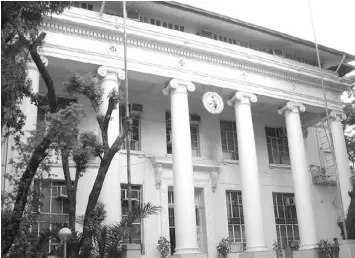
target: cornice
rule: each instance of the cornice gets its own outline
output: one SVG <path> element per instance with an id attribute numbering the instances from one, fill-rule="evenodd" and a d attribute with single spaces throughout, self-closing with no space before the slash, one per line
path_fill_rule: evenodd
<path id="1" fill-rule="evenodd" d="M 288 64 L 273 60 L 269 60 L 260 56 L 237 52 L 226 49 L 224 56 L 211 51 L 208 52 L 200 50 L 196 50 L 196 46 L 192 47 L 191 40 L 184 46 L 175 44 L 171 39 L 169 43 L 157 39 L 156 35 L 150 35 L 150 38 L 135 35 L 138 27 L 129 26 L 127 32 L 131 32 L 127 44 L 132 47 L 139 48 L 143 48 L 152 51 L 160 52 L 192 60 L 196 60 L 221 66 L 225 66 L 234 69 L 238 69 L 256 74 L 260 74 L 288 81 L 309 85 L 316 87 L 320 87 L 320 80 L 314 71 L 311 71 L 315 74 L 304 74 L 311 70 L 300 66 L 292 67 Z M 69 34 L 106 42 L 112 42 L 112 45 L 123 45 L 123 36 L 121 32 L 92 26 L 87 28 L 82 24 L 64 24 L 59 15 L 58 18 L 44 21 L 42 25 L 43 30 Z M 325 71 L 324 78 L 327 84 L 326 87 L 335 90 L 341 91 L 350 86 L 346 83 L 336 82 L 339 78 Z M 231 54 L 240 54 L 240 59 L 237 57 L 233 58 L 226 56 Z M 284 66 L 284 70 L 278 67 L 273 67 L 275 64 Z M 100 21 L 102 26 L 109 23 Z M 270 65 L 264 65 L 265 61 L 269 61 Z M 347 82 L 346 78 L 341 81 Z M 139 24 L 145 27 L 146 24 Z M 245 52 L 251 51 L 248 48 Z M 291 68 L 297 71 L 290 71 Z M 262 59 L 263 64 L 259 63 Z M 88 19 L 91 17 L 84 17 Z M 156 29 L 163 29 L 159 27 Z"/>
<path id="2" fill-rule="evenodd" d="M 306 103 L 310 105 L 314 105 L 322 107 L 324 106 L 324 101 L 322 97 L 314 96 L 293 91 L 281 88 L 271 88 L 267 86 L 253 83 L 248 81 L 231 79 L 221 76 L 217 76 L 211 77 L 204 73 L 196 72 L 188 75 L 188 80 L 199 82 L 199 83 L 212 85 L 228 89 L 246 91 L 252 90 L 256 94 L 271 96 L 281 99 L 289 99 L 296 102 Z M 80 49 L 76 49 L 59 45 L 46 43 L 44 47 L 39 50 L 41 54 L 78 61 L 88 62 L 93 64 L 102 65 L 114 65 L 123 69 L 124 62 L 122 57 L 117 57 L 110 55 L 105 55 Z M 153 73 L 160 76 L 166 76 L 167 72 L 171 78 L 186 80 L 186 73 L 188 71 L 177 67 L 173 68 L 151 63 L 149 60 L 142 61 L 130 60 L 129 65 L 131 70 L 147 73 Z M 328 99 L 328 103 L 331 105 L 331 109 L 342 110 L 341 103 L 338 99 L 336 100 Z M 71 55 L 74 51 L 77 55 Z"/>

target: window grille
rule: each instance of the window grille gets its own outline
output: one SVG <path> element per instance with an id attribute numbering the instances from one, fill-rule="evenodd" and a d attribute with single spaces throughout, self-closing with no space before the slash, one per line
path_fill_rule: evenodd
<path id="1" fill-rule="evenodd" d="M 289 149 L 288 147 L 287 132 L 285 128 L 276 128 L 266 127 L 265 130 L 266 134 L 267 146 L 268 150 L 269 162 L 271 164 L 283 164 L 290 165 Z"/>
<path id="2" fill-rule="evenodd" d="M 235 243 L 246 243 L 245 229 L 244 224 L 244 220 L 242 200 L 242 192 L 240 191 L 226 191 L 227 210 L 228 226 L 229 238 Z"/>
<path id="3" fill-rule="evenodd" d="M 237 138 L 236 125 L 235 121 L 220 121 L 221 138 L 222 146 L 223 159 L 238 160 L 239 160 L 238 149 L 238 143 Z"/>
<path id="4" fill-rule="evenodd" d="M 296 210 L 296 206 L 294 202 L 294 193 L 273 193 L 273 198 L 274 212 L 276 225 L 277 239 L 280 246 L 283 251 L 288 245 L 292 247 L 293 246 L 292 242 L 296 242 L 296 244 L 300 240 L 298 226 L 297 215 Z"/>

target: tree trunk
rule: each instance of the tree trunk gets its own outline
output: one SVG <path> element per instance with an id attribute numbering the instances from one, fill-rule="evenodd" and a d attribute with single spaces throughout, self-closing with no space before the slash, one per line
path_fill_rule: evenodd
<path id="1" fill-rule="evenodd" d="M 69 163 L 69 155 L 66 150 L 62 149 L 61 151 L 62 155 L 62 164 L 64 175 L 67 191 L 69 202 L 69 227 L 73 232 L 75 231 L 76 217 L 76 188 L 73 187 L 73 183 L 71 179 Z"/>
<path id="2" fill-rule="evenodd" d="M 351 199 L 346 219 L 346 225 L 348 237 L 348 239 L 355 239 L 355 189 L 353 189 L 350 193 L 349 191 L 349 195 Z"/>
<path id="3" fill-rule="evenodd" d="M 27 197 L 35 174 L 40 164 L 48 154 L 46 152 L 50 145 L 52 137 L 54 137 L 53 133 L 51 130 L 35 148 L 27 164 L 27 166 L 20 180 L 18 193 L 17 194 L 14 208 L 8 223 L 2 234 L 2 255 L 7 254 L 14 242 L 17 236 L 20 225 L 27 201 Z M 20 33 L 18 34 L 21 42 L 23 42 L 29 50 L 32 58 L 36 65 L 44 81 L 48 91 L 49 104 L 52 112 L 56 112 L 57 108 L 57 102 L 54 84 L 37 51 L 37 47 L 43 42 L 44 36 L 46 35 L 43 31 L 33 44 Z"/>
<path id="4" fill-rule="evenodd" d="M 82 240 L 82 249 L 80 257 L 85 258 L 89 257 L 91 251 L 92 245 L 92 236 L 90 231 L 88 230 L 87 225 L 91 223 L 92 219 L 93 212 L 97 203 L 106 175 L 111 163 L 113 158 L 116 152 L 108 150 L 105 154 L 101 161 L 98 173 L 92 189 L 91 193 L 90 193 L 84 220 Z"/>
<path id="5" fill-rule="evenodd" d="M 18 232 L 27 201 L 28 194 L 34 177 L 39 165 L 47 155 L 46 151 L 51 143 L 50 137 L 46 136 L 38 146 L 36 147 L 20 180 L 19 187 L 13 211 L 9 220 L 4 230 L 2 234 L 2 255 L 7 254 L 13 244 Z"/>

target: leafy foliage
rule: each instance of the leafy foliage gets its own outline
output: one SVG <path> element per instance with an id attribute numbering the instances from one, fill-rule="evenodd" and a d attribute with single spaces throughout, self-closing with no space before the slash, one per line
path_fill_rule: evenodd
<path id="1" fill-rule="evenodd" d="M 218 244 L 216 248 L 218 254 L 218 258 L 227 258 L 231 251 L 231 240 L 228 238 L 222 238 L 222 239 Z"/>
<path id="2" fill-rule="evenodd" d="M 70 76 L 69 77 L 66 83 L 65 82 L 66 90 L 71 94 L 75 94 L 77 93 L 82 94 L 88 98 L 91 102 L 92 106 L 96 113 L 99 113 L 99 107 L 102 102 L 102 97 L 104 93 L 104 91 L 98 78 L 94 76 L 90 73 L 83 76 L 77 73 L 75 73 Z"/>
<path id="3" fill-rule="evenodd" d="M 159 241 L 158 239 L 158 244 L 157 248 L 161 256 L 161 258 L 168 258 L 166 257 L 170 256 L 171 251 L 171 247 L 170 242 L 165 238 L 167 237 L 160 237 Z"/>
<path id="4" fill-rule="evenodd" d="M 24 124 L 25 117 L 20 107 L 24 97 L 31 97 L 33 94 L 30 80 L 26 79 L 27 73 L 26 66 L 29 56 L 28 52 L 21 41 L 16 37 L 19 33 L 23 35 L 29 35 L 30 40 L 34 41 L 38 35 L 38 27 L 43 20 L 43 16 L 62 13 L 64 9 L 69 7 L 72 2 L 58 1 L 36 1 L 18 2 L 14 1 L 4 2 L 1 3 L 2 19 L 2 23 L 1 27 L 2 37 L 1 45 L 2 49 L 1 66 L 1 74 L 2 78 L 1 83 L 1 104 L 2 126 L 7 128 L 9 134 L 21 133 L 22 128 Z"/>
<path id="5" fill-rule="evenodd" d="M 274 241 L 273 245 L 273 249 L 276 254 L 276 256 L 277 258 L 281 258 L 283 257 L 283 253 L 280 245 L 279 242 L 275 241 Z"/>
<path id="6" fill-rule="evenodd" d="M 345 140 L 349 161 L 351 162 L 352 170 L 355 170 L 355 136 L 354 132 L 355 126 L 355 79 L 354 75 L 351 79 L 353 80 L 353 87 L 348 90 L 348 98 L 350 99 L 350 103 L 347 103 L 344 108 L 344 112 L 347 116 L 345 120 L 342 121 L 344 132 Z M 346 226 L 347 234 L 349 239 L 355 239 L 355 189 L 353 183 L 353 190 L 348 193 L 351 199 L 350 203 L 346 217 Z M 341 235 L 344 235 L 343 231 Z"/>
<path id="7" fill-rule="evenodd" d="M 334 254 L 339 254 L 339 244 L 337 239 L 335 237 L 334 242 L 335 243 L 331 243 L 329 240 L 321 239 L 317 244 L 318 246 L 318 250 L 320 254 L 324 254 L 326 258 L 327 257 L 331 257 L 333 253 Z"/>

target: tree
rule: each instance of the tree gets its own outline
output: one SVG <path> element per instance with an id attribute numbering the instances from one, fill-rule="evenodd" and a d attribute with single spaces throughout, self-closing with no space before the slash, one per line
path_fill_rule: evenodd
<path id="1" fill-rule="evenodd" d="M 94 184 L 90 193 L 83 224 L 83 232 L 81 257 L 88 257 L 92 246 L 92 231 L 89 230 L 88 225 L 92 224 L 93 216 L 93 212 L 96 206 L 106 175 L 114 156 L 121 148 L 128 133 L 131 128 L 132 122 L 130 118 L 126 119 L 121 134 L 117 136 L 113 144 L 109 147 L 108 138 L 108 128 L 113 110 L 117 108 L 120 100 L 122 99 L 122 95 L 115 89 L 109 92 L 108 96 L 104 96 L 104 92 L 98 79 L 90 74 L 82 76 L 76 73 L 70 76 L 66 85 L 69 93 L 74 94 L 83 94 L 90 102 L 92 107 L 96 114 L 96 118 L 101 132 L 101 141 L 98 141 L 94 134 L 87 133 L 82 139 L 82 147 L 86 147 L 88 146 L 94 151 L 91 151 L 100 161 L 97 175 Z M 104 97 L 109 98 L 107 109 L 104 113 L 99 109 Z"/>
<path id="2" fill-rule="evenodd" d="M 101 141 L 91 132 L 85 132 L 79 135 L 76 129 L 82 113 L 81 107 L 73 104 L 65 108 L 58 110 L 54 84 L 37 51 L 38 46 L 42 44 L 46 34 L 43 32 L 37 37 L 38 32 L 37 27 L 41 23 L 43 15 L 54 13 L 60 13 L 71 3 L 65 2 L 16 2 L 6 5 L 2 5 L 2 38 L 7 40 L 2 41 L 2 50 L 13 49 L 12 62 L 16 63 L 20 52 L 23 54 L 20 59 L 23 65 L 22 69 L 21 85 L 14 90 L 13 99 L 4 109 L 8 106 L 15 105 L 20 110 L 19 106 L 23 97 L 30 96 L 35 104 L 46 110 L 46 124 L 35 133 L 33 144 L 33 150 L 27 157 L 24 170 L 20 178 L 13 209 L 2 233 L 3 244 L 2 249 L 2 254 L 7 254 L 16 239 L 28 198 L 30 188 L 39 166 L 48 156 L 48 150 L 53 149 L 62 157 L 63 170 L 70 202 L 70 225 L 75 229 L 75 216 L 76 192 L 78 180 L 82 176 L 91 157 L 97 157 L 100 161 L 97 176 L 90 194 L 83 222 L 83 234 L 80 242 L 81 248 L 81 257 L 89 257 L 92 248 L 93 234 L 89 227 L 94 219 L 94 212 L 106 175 L 114 156 L 120 149 L 132 125 L 132 120 L 128 117 L 124 123 L 122 132 L 117 137 L 112 145 L 108 145 L 108 129 L 112 112 L 116 109 L 122 97 L 119 91 L 113 89 L 106 97 L 98 79 L 90 74 L 84 75 L 75 74 L 69 77 L 67 87 L 70 94 L 81 94 L 89 99 L 95 112 L 101 135 Z M 39 94 L 34 94 L 24 85 L 29 83 L 25 79 L 25 64 L 29 53 L 36 65 L 46 85 L 48 91 L 47 95 Z M 76 172 L 73 185 L 69 170 L 69 157 L 76 163 Z M 109 99 L 107 109 L 104 113 L 99 107 L 104 97 Z M 13 133 L 19 133 L 16 137 L 19 146 L 20 143 L 21 128 L 15 128 Z M 6 125 L 16 124 L 16 116 L 10 116 Z M 8 89 L 12 94 L 11 83 L 7 83 Z M 77 121 L 73 123 L 69 121 Z"/>
<path id="3" fill-rule="evenodd" d="M 2 97 L 4 97 L 2 104 L 2 126 L 6 125 L 9 132 L 16 134 L 15 140 L 20 142 L 20 136 L 22 133 L 22 127 L 25 118 L 20 108 L 21 101 L 25 97 L 32 97 L 35 102 L 36 98 L 31 91 L 29 83 L 26 79 L 25 65 L 30 55 L 37 67 L 45 83 L 48 92 L 46 97 L 49 104 L 49 111 L 54 114 L 57 110 L 57 101 L 54 84 L 38 53 L 37 48 L 42 44 L 46 34 L 43 31 L 38 37 L 38 27 L 41 23 L 44 15 L 55 13 L 59 14 L 66 8 L 70 6 L 70 2 L 43 2 L 1 2 L 2 22 L 1 26 L 2 38 L 1 44 L 2 48 L 2 84 Z M 40 164 L 47 156 L 46 152 L 51 143 L 51 139 L 57 134 L 54 128 L 46 133 L 36 144 L 26 164 L 25 169 L 21 177 L 17 194 L 13 210 L 6 225 L 2 231 L 2 255 L 6 254 L 10 249 L 14 242 L 19 230 L 22 218 L 27 202 L 27 198 L 33 179 Z"/>
<path id="4" fill-rule="evenodd" d="M 354 130 L 355 122 L 355 99 L 354 101 L 355 93 L 355 75 L 348 77 L 354 81 L 352 87 L 348 91 L 348 96 L 350 100 L 350 103 L 347 103 L 344 108 L 344 113 L 347 115 L 346 119 L 342 122 L 343 124 L 344 133 L 346 145 L 349 161 L 351 162 L 353 171 L 355 168 L 355 135 L 352 131 Z M 353 183 L 353 189 L 348 193 L 351 199 L 346 218 L 346 226 L 347 234 L 349 239 L 355 239 L 355 188 Z"/>

